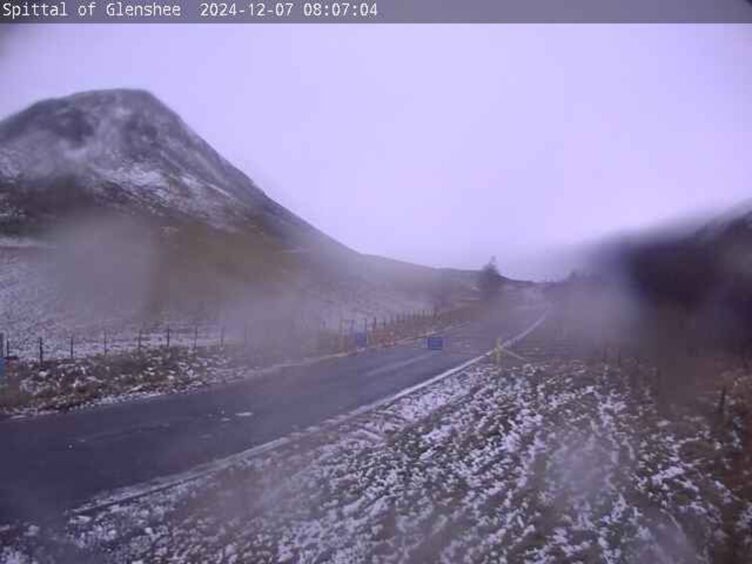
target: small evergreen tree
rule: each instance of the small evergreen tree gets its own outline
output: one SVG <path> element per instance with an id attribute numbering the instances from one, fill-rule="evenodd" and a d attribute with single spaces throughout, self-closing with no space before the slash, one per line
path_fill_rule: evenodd
<path id="1" fill-rule="evenodd" d="M 496 297 L 500 291 L 503 279 L 498 270 L 496 262 L 496 257 L 492 257 L 488 263 L 481 269 L 479 276 L 478 288 L 481 294 L 481 298 L 484 300 L 490 300 Z"/>

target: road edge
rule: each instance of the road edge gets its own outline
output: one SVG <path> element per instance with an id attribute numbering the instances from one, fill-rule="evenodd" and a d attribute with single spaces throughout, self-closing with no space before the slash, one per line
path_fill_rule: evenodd
<path id="1" fill-rule="evenodd" d="M 143 483 L 125 487 L 108 494 L 102 494 L 69 512 L 76 515 L 98 511 L 114 505 L 127 502 L 199 479 L 227 468 L 238 462 L 245 461 L 279 448 L 292 442 L 303 434 L 319 431 L 340 424 L 367 413 L 386 406 L 464 370 L 488 357 L 493 353 L 493 349 L 411 387 L 406 388 L 394 394 L 340 415 L 325 420 L 321 423 L 222 458 L 202 464 L 184 472 L 153 479 Z M 544 322 L 548 315 L 547 310 L 522 332 L 502 342 L 502 347 L 510 347 L 525 338 Z"/>

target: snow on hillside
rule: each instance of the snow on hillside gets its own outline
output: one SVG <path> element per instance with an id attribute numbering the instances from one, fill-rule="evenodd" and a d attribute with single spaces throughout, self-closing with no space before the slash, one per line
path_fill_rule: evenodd
<path id="1" fill-rule="evenodd" d="M 267 198 L 251 181 L 221 157 L 202 140 L 175 114 L 150 94 L 141 91 L 114 90 L 76 94 L 70 97 L 40 102 L 0 123 L 0 178 L 16 190 L 34 191 L 53 183 L 53 190 L 72 189 L 66 183 L 73 184 L 99 200 L 113 199 L 120 202 L 125 198 L 154 210 L 178 211 L 220 227 L 228 227 L 266 203 Z"/>
<path id="2" fill-rule="evenodd" d="M 170 328 L 172 346 L 192 347 L 195 340 L 199 346 L 216 345 L 222 340 L 229 344 L 249 340 L 254 344 L 288 336 L 291 326 L 310 338 L 323 331 L 361 330 L 364 324 L 383 323 L 394 316 L 411 312 L 431 310 L 432 305 L 426 296 L 414 296 L 383 288 L 351 283 L 334 289 L 310 288 L 303 298 L 265 298 L 263 304 L 252 299 L 253 308 L 233 309 L 232 304 L 201 317 L 178 311 L 167 311 L 161 316 L 144 316 L 146 303 L 137 296 L 131 299 L 124 295 L 98 296 L 108 302 L 105 308 L 94 302 L 94 297 L 85 292 L 83 297 L 72 297 L 65 291 L 67 284 L 62 283 L 54 245 L 33 238 L 0 238 L 0 303 L 2 307 L 0 330 L 6 337 L 10 353 L 28 361 L 39 357 L 39 338 L 43 339 L 44 359 L 69 358 L 72 338 L 75 357 L 103 354 L 105 345 L 110 353 L 136 350 L 140 333 L 142 345 L 148 349 L 166 345 L 166 330 Z"/>
<path id="3" fill-rule="evenodd" d="M 385 260 L 361 256 L 323 234 L 266 196 L 250 179 L 220 156 L 171 110 L 151 94 L 136 90 L 105 90 L 42 101 L 0 122 L 0 331 L 11 337 L 11 352 L 36 357 L 39 337 L 44 339 L 47 356 L 66 356 L 73 336 L 78 354 L 101 352 L 104 331 L 108 333 L 111 351 L 134 346 L 139 329 L 159 338 L 169 324 L 177 337 L 198 325 L 212 324 L 215 335 L 222 324 L 237 339 L 246 325 L 291 320 L 315 327 L 330 327 L 432 308 L 431 293 L 441 274 L 431 269 L 399 264 L 384 268 Z M 198 304 L 210 300 L 209 313 L 201 318 L 185 309 L 185 303 Z M 465 296 L 473 291 L 467 277 L 447 282 L 454 292 L 460 285 Z M 72 231 L 76 243 L 63 252 L 60 237 Z M 161 300 L 159 313 L 150 300 Z"/>
<path id="4" fill-rule="evenodd" d="M 723 468 L 730 449 L 701 416 L 665 418 L 648 398 L 634 394 L 611 368 L 573 360 L 516 365 L 504 371 L 485 364 L 451 377 L 374 412 L 297 435 L 290 443 L 268 454 L 234 462 L 211 475 L 133 499 L 71 515 L 66 526 L 47 547 L 62 546 L 71 553 L 121 562 L 164 560 L 228 561 L 435 562 L 689 562 L 730 561 L 748 561 L 752 554 L 752 503 L 725 485 Z M 45 531 L 20 528 L 5 531 L 6 554 L 25 562 L 31 555 L 42 556 Z"/>

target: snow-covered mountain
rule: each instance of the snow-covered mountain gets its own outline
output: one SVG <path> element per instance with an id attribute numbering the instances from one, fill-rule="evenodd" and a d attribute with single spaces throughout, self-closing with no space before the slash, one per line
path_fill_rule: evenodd
<path id="1" fill-rule="evenodd" d="M 338 243 L 268 197 L 257 185 L 209 146 L 167 106 L 147 92 L 132 89 L 84 92 L 63 98 L 42 101 L 0 122 L 0 330 L 25 335 L 29 342 L 51 327 L 60 334 L 101 331 L 102 327 L 136 326 L 154 320 L 234 317 L 244 324 L 251 318 L 312 316 L 314 324 L 429 308 L 438 300 L 445 305 L 474 294 L 475 273 L 430 268 L 362 255 Z"/>
<path id="2" fill-rule="evenodd" d="M 245 175 L 225 160 L 182 121 L 180 117 L 150 93 L 137 90 L 109 90 L 82 93 L 63 98 L 41 101 L 0 123 L 0 230 L 24 232 L 43 227 L 67 213 L 84 208 L 107 208 L 130 214 L 149 214 L 167 223 L 198 220 L 218 229 L 242 232 L 254 226 L 290 246 L 331 240 L 272 200 Z"/>

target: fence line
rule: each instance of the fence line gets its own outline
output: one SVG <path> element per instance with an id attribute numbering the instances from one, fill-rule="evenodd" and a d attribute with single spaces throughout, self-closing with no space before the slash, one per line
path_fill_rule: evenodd
<path id="1" fill-rule="evenodd" d="M 42 363 L 54 360 L 73 360 L 100 355 L 105 357 L 115 354 L 177 348 L 196 352 L 200 349 L 212 348 L 239 347 L 255 350 L 282 346 L 292 342 L 294 346 L 321 348 L 323 343 L 331 341 L 327 348 L 344 350 L 382 343 L 427 329 L 432 325 L 453 322 L 467 315 L 467 307 L 443 312 L 419 310 L 383 316 L 340 317 L 337 327 L 329 327 L 323 318 L 316 321 L 292 318 L 282 318 L 264 322 L 248 322 L 229 324 L 164 324 L 149 327 L 131 327 L 116 332 L 105 328 L 97 332 L 41 332 L 46 336 L 27 335 L 23 338 L 19 338 L 5 330 L 4 349 L 0 354 L 12 359 Z"/>

